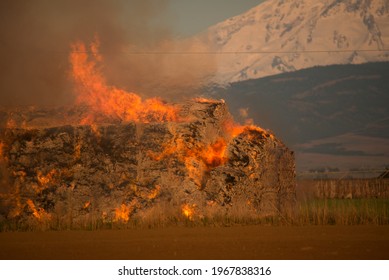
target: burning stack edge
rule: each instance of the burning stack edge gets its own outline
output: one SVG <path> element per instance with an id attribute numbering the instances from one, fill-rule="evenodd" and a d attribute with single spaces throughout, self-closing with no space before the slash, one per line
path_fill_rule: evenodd
<path id="1" fill-rule="evenodd" d="M 11 221 L 19 227 L 30 227 L 38 224 L 51 228 L 80 228 L 114 223 L 199 221 L 219 217 L 239 216 L 262 217 L 272 215 L 286 215 L 293 208 L 295 201 L 295 169 L 293 153 L 280 141 L 264 130 L 248 126 L 235 133 L 229 125 L 232 119 L 224 101 L 189 101 L 180 105 L 180 122 L 123 122 L 113 119 L 104 118 L 95 124 L 81 125 L 75 120 L 83 114 L 82 108 L 65 111 L 32 110 L 22 113 L 13 113 L 13 125 L 5 125 L 10 116 L 10 112 L 0 115 L 3 125 L 0 134 L 0 183 L 1 190 L 0 221 L 3 225 Z"/>

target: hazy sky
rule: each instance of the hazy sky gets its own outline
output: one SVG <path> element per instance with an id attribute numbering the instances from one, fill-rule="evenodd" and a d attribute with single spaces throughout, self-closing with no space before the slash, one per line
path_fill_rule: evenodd
<path id="1" fill-rule="evenodd" d="M 17 0 L 0 0 L 0 60 L 2 64 L 0 71 L 0 106 L 64 104 L 70 100 L 72 91 L 69 70 L 68 54 L 72 43 L 79 40 L 90 43 L 97 35 L 101 44 L 100 50 L 104 55 L 104 69 L 108 80 L 113 84 L 131 91 L 154 95 L 152 89 L 159 89 L 162 82 L 177 87 L 177 83 L 189 84 L 188 78 L 195 84 L 199 78 L 195 75 L 206 75 L 208 69 L 214 70 L 211 59 L 206 60 L 206 67 L 197 58 L 179 57 L 172 58 L 161 56 L 123 56 L 123 50 L 133 46 L 136 50 L 152 50 L 164 46 L 170 50 L 175 40 L 193 35 L 204 30 L 210 26 L 242 13 L 264 1 L 262 0 L 116 0 L 112 1 L 102 0 Z M 168 47 L 166 42 L 171 42 Z"/>
<path id="2" fill-rule="evenodd" d="M 168 12 L 172 17 L 172 22 L 173 32 L 180 36 L 189 36 L 197 33 L 207 28 L 207 27 L 222 21 L 233 16 L 238 15 L 265 1 L 263 0 L 169 0 Z"/>

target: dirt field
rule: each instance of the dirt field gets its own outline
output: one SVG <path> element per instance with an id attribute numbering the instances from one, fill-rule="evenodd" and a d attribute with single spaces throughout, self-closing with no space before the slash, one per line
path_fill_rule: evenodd
<path id="1" fill-rule="evenodd" d="M 310 226 L 302 227 L 254 226 L 235 226 L 233 227 L 202 227 L 189 228 L 181 227 L 157 229 L 85 231 L 21 232 L 6 232 L 0 233 L 0 259 L 7 259 L 384 259 L 389 260 L 389 226 Z"/>

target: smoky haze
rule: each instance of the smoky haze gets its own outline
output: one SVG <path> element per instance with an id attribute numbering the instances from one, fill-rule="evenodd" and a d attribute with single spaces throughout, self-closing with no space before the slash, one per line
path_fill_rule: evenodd
<path id="1" fill-rule="evenodd" d="M 137 0 L 117 0 L 113 1 L 95 0 L 56 0 L 14 1 L 8 0 L 0 2 L 0 58 L 2 67 L 0 71 L 0 106 L 23 106 L 28 105 L 47 106 L 71 104 L 75 96 L 71 80 L 69 60 L 70 44 L 80 40 L 89 44 L 97 34 L 101 43 L 100 51 L 103 57 L 102 70 L 109 84 L 138 93 L 143 97 L 160 96 L 166 99 L 173 99 L 193 92 L 204 81 L 204 77 L 211 75 L 214 70 L 213 60 L 209 55 L 177 54 L 177 52 L 193 52 L 204 51 L 205 47 L 199 40 L 195 43 L 191 40 L 177 42 L 173 39 L 169 27 L 175 22 L 163 15 L 169 1 Z"/>

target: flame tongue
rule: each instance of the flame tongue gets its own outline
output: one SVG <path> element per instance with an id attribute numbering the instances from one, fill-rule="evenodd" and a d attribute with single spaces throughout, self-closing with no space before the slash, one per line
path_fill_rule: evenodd
<path id="1" fill-rule="evenodd" d="M 208 167 L 216 167 L 223 164 L 227 161 L 226 152 L 227 145 L 226 141 L 222 138 L 219 138 L 216 142 L 211 145 L 208 146 L 206 150 L 203 154 L 203 158 Z"/>
<path id="2" fill-rule="evenodd" d="M 71 45 L 70 61 L 72 66 L 72 76 L 74 80 L 77 91 L 77 103 L 87 105 L 92 110 L 91 114 L 82 123 L 92 123 L 96 118 L 96 114 L 101 114 L 119 119 L 123 121 L 157 122 L 172 121 L 177 121 L 178 108 L 172 105 L 165 104 L 158 98 L 147 99 L 143 101 L 139 95 L 108 85 L 99 68 L 102 58 L 98 53 L 99 43 L 97 40 L 90 45 L 89 50 L 83 42 L 78 42 Z"/>

